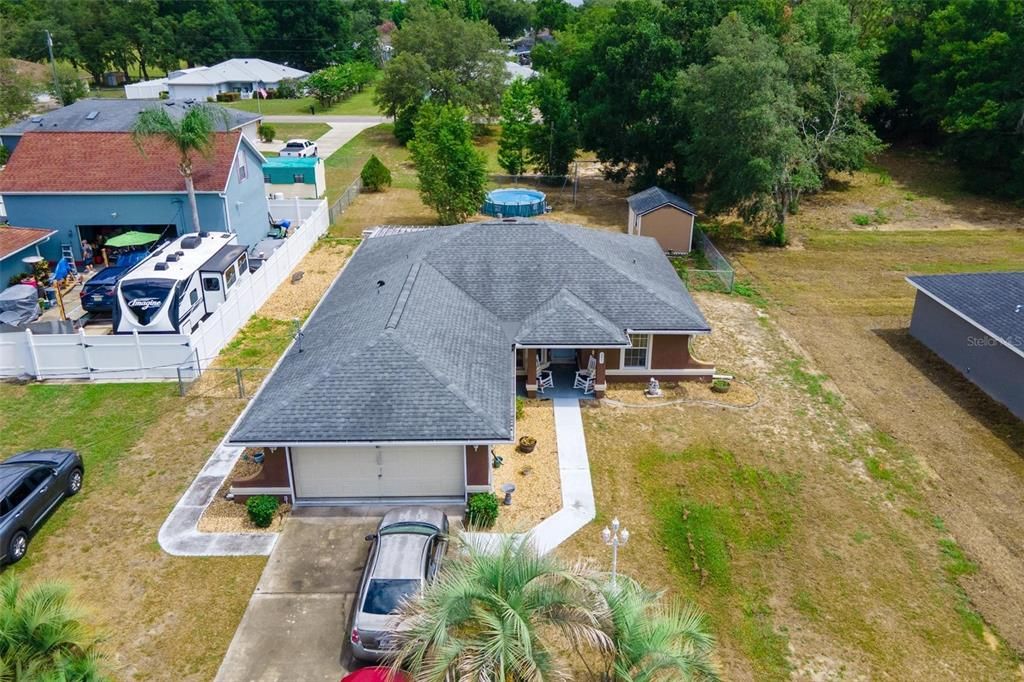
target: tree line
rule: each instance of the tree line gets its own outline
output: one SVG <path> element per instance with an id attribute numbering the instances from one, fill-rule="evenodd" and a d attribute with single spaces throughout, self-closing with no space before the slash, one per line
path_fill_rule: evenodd
<path id="1" fill-rule="evenodd" d="M 943 150 L 957 162 L 971 188 L 1014 198 L 1024 197 L 1024 33 L 1024 0 L 621 0 L 615 3 L 592 0 L 577 9 L 560 0 L 540 0 L 532 7 L 532 29 L 553 28 L 554 42 L 537 43 L 532 56 L 540 75 L 527 85 L 509 85 L 501 68 L 502 36 L 483 5 L 460 1 L 410 3 L 394 37 L 395 55 L 378 87 L 378 103 L 396 119 L 396 133 L 403 142 L 412 138 L 417 114 L 425 103 L 462 107 L 472 122 L 501 117 L 503 128 L 500 161 L 512 175 L 531 168 L 543 174 L 566 174 L 577 149 L 587 149 L 601 161 L 609 178 L 643 188 L 655 182 L 682 191 L 705 190 L 709 214 L 735 211 L 775 243 L 784 243 L 787 216 L 798 210 L 801 198 L 822 188 L 833 174 L 857 170 L 888 144 L 913 143 Z"/>
<path id="2" fill-rule="evenodd" d="M 9 56 L 37 62 L 47 59 L 46 30 L 52 32 L 55 57 L 88 72 L 98 84 L 107 70 L 139 73 L 146 80 L 155 72 L 166 72 L 183 66 L 209 65 L 235 57 L 255 57 L 309 71 L 351 61 L 373 61 L 376 57 L 377 27 L 390 17 L 390 3 L 375 0 L 134 0 L 0 0 L 0 21 L 4 35 L 1 48 Z"/>

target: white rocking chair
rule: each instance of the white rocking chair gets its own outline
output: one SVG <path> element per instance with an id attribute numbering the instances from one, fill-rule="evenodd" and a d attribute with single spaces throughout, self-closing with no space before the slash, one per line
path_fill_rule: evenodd
<path id="1" fill-rule="evenodd" d="M 537 375 L 538 389 L 537 387 L 538 392 L 543 393 L 546 388 L 553 388 L 553 378 L 551 370 L 540 370 Z"/>
<path id="2" fill-rule="evenodd" d="M 596 373 L 597 358 L 592 355 L 588 361 L 588 365 L 586 369 L 577 371 L 575 375 L 574 386 L 575 389 L 582 389 L 585 394 L 593 393 L 594 389 L 594 384 Z"/>

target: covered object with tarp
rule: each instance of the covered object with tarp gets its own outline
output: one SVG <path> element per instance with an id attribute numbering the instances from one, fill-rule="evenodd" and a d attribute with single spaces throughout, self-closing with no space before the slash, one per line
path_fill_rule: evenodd
<path id="1" fill-rule="evenodd" d="M 9 287 L 0 293 L 0 323 L 15 326 L 23 326 L 37 319 L 40 314 L 36 287 L 28 285 L 20 284 Z"/>

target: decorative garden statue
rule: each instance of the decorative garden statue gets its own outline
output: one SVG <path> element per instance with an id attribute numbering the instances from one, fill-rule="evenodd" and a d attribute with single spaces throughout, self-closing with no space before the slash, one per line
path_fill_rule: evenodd
<path id="1" fill-rule="evenodd" d="M 660 397 L 662 394 L 659 381 L 656 378 L 652 377 L 649 382 L 649 385 L 647 391 L 647 395 L 653 397 Z"/>

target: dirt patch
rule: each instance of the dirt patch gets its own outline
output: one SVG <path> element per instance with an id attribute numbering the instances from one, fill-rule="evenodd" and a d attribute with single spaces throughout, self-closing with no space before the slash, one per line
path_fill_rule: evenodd
<path id="1" fill-rule="evenodd" d="M 606 394 L 607 399 L 631 405 L 641 405 L 647 407 L 667 406 L 676 402 L 700 402 L 716 405 L 750 408 L 758 402 L 757 392 L 749 385 L 733 380 L 727 393 L 718 393 L 712 390 L 710 382 L 680 382 L 673 384 L 666 382 L 661 382 L 662 398 L 651 398 L 646 395 L 647 384 L 610 384 Z"/>
<path id="2" fill-rule="evenodd" d="M 497 522 L 493 530 L 497 532 L 525 532 L 561 508 L 561 491 L 553 407 L 552 401 L 528 400 L 524 403 L 523 417 L 517 420 L 516 427 L 517 436 L 530 436 L 538 440 L 535 449 L 530 453 L 521 453 L 516 445 L 499 445 L 494 447 L 495 454 L 503 458 L 503 465 L 494 471 L 493 480 L 495 492 L 503 499 L 502 484 L 513 483 L 516 487 L 511 506 L 501 506 Z"/>
<path id="3" fill-rule="evenodd" d="M 278 320 L 291 321 L 295 316 L 296 310 L 310 311 L 316 305 L 350 256 L 354 247 L 346 244 L 339 244 L 328 241 L 321 241 L 307 254 L 293 272 L 265 303 L 258 312 L 260 316 Z M 302 276 L 297 282 L 292 282 L 292 278 L 301 271 Z"/>

